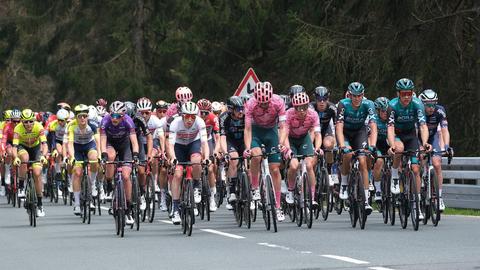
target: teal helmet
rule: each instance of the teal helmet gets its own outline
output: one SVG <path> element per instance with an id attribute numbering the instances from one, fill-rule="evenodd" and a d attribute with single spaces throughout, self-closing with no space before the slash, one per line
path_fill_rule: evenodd
<path id="1" fill-rule="evenodd" d="M 374 102 L 375 108 L 378 110 L 387 110 L 389 101 L 391 101 L 388 98 L 384 97 L 378 97 Z"/>
<path id="2" fill-rule="evenodd" d="M 413 81 L 407 78 L 401 78 L 403 79 L 399 79 L 396 83 L 396 88 L 398 91 L 403 90 L 412 90 L 414 89 L 414 85 Z"/>
<path id="3" fill-rule="evenodd" d="M 364 94 L 365 90 L 365 88 L 362 83 L 358 82 L 353 82 L 349 84 L 348 89 L 349 92 L 354 95 L 359 95 Z"/>

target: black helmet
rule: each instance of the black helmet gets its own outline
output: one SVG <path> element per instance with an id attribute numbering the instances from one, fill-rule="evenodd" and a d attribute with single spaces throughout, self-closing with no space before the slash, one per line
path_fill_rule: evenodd
<path id="1" fill-rule="evenodd" d="M 300 85 L 294 85 L 289 88 L 289 94 L 290 98 L 292 98 L 294 94 L 300 93 L 302 92 L 306 92 L 304 87 Z"/>
<path id="2" fill-rule="evenodd" d="M 279 95 L 283 100 L 285 105 L 287 106 L 290 105 L 291 101 L 291 97 L 287 95 Z"/>
<path id="3" fill-rule="evenodd" d="M 124 102 L 124 103 L 126 107 L 126 114 L 127 114 L 131 117 L 133 117 L 136 113 L 136 104 L 132 102 L 128 101 Z"/>
<path id="4" fill-rule="evenodd" d="M 317 98 L 321 98 L 321 97 L 325 98 L 329 98 L 330 94 L 330 93 L 329 89 L 323 86 L 319 86 L 314 89 L 315 97 Z"/>
<path id="5" fill-rule="evenodd" d="M 232 109 L 236 107 L 242 107 L 244 106 L 244 102 L 242 98 L 238 96 L 231 96 L 231 97 L 227 99 L 227 107 L 228 109 Z"/>

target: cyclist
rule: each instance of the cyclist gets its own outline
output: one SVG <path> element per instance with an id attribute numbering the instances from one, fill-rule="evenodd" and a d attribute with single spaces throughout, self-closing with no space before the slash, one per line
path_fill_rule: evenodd
<path id="1" fill-rule="evenodd" d="M 97 113 L 100 118 L 103 118 L 107 112 L 106 113 L 106 109 L 102 106 L 96 106 Z"/>
<path id="2" fill-rule="evenodd" d="M 428 143 L 432 145 L 434 153 L 433 154 L 432 162 L 437 178 L 439 189 L 439 201 L 440 209 L 442 212 L 445 208 L 444 202 L 442 196 L 442 190 L 443 178 L 441 164 L 441 159 L 440 136 L 443 140 L 445 150 L 449 152 L 453 155 L 453 148 L 449 147 L 450 139 L 450 134 L 448 128 L 448 123 L 445 108 L 438 104 L 438 97 L 436 92 L 431 89 L 425 89 L 419 96 L 425 107 L 426 121 L 429 132 L 429 136 Z M 440 125 L 440 132 L 437 132 Z"/>
<path id="3" fill-rule="evenodd" d="M 377 132 L 378 136 L 376 146 L 378 155 L 386 155 L 389 148 L 387 141 L 387 125 L 388 121 L 387 108 L 388 110 L 389 99 L 385 97 L 378 97 L 374 102 L 375 107 L 377 114 L 376 122 L 377 126 Z M 373 172 L 373 176 L 375 188 L 375 194 L 374 201 L 381 201 L 382 199 L 381 181 L 382 177 L 381 173 L 384 165 L 384 160 L 379 157 L 374 165 Z"/>
<path id="4" fill-rule="evenodd" d="M 20 162 L 36 161 L 40 161 L 41 163 L 35 163 L 32 165 L 33 171 L 33 175 L 37 196 L 37 216 L 42 217 L 46 215 L 42 204 L 42 191 L 43 185 L 41 177 L 42 169 L 42 164 L 46 164 L 47 161 L 45 157 L 48 152 L 47 140 L 45 135 L 43 126 L 38 122 L 35 121 L 35 116 L 33 111 L 29 109 L 24 109 L 21 114 L 21 123 L 16 125 L 14 129 L 13 143 L 12 156 L 14 160 L 14 165 L 19 166 L 19 185 L 18 198 L 25 198 L 24 183 L 27 171 L 27 165 Z"/>
<path id="5" fill-rule="evenodd" d="M 153 133 L 154 140 L 157 140 L 160 146 L 158 155 L 163 159 L 165 158 L 165 132 L 167 119 L 166 114 L 168 107 L 171 105 L 163 100 L 156 101 L 156 115 L 160 120 L 162 128 L 156 130 L 154 134 Z M 156 183 L 155 185 L 156 189 L 160 191 L 160 211 L 167 211 L 168 209 L 166 200 L 167 178 L 167 172 L 166 167 L 162 166 L 159 173 L 158 178 L 159 185 Z"/>
<path id="6" fill-rule="evenodd" d="M 96 100 L 96 105 L 99 106 L 106 108 L 107 108 L 107 100 L 104 99 L 104 98 L 100 98 Z"/>
<path id="7" fill-rule="evenodd" d="M 0 122 L 0 140 L 4 139 L 3 138 L 3 132 L 5 125 L 7 125 L 11 120 L 11 114 L 12 110 L 5 110 L 3 113 L 3 121 Z M 4 196 L 5 194 L 5 174 L 4 177 L 2 179 L 0 187 L 0 196 Z M 4 153 L 5 149 L 6 148 L 2 148 L 4 149 L 1 149 Z M 2 168 L 4 164 L 1 161 L 0 164 L 2 164 Z M 2 170 L 0 170 L 0 173 L 2 173 Z"/>
<path id="8" fill-rule="evenodd" d="M 92 192 L 92 196 L 97 196 L 98 192 L 95 185 L 98 168 L 98 152 L 100 145 L 99 140 L 98 127 L 95 122 L 88 120 L 89 109 L 88 105 L 80 104 L 74 107 L 76 118 L 68 126 L 67 134 L 68 156 L 70 157 L 69 164 L 74 165 L 73 184 L 73 192 L 75 201 L 73 211 L 75 215 L 81 215 L 80 204 L 81 179 L 83 174 L 83 169 L 81 164 L 76 162 L 83 162 L 87 161 L 91 162 L 89 180 L 91 184 Z M 93 208 L 95 207 L 92 203 L 89 208 Z"/>
<path id="9" fill-rule="evenodd" d="M 318 115 L 315 110 L 309 107 L 309 96 L 304 92 L 299 92 L 293 96 L 292 101 L 293 108 L 286 111 L 286 123 L 288 138 L 286 142 L 286 147 L 290 148 L 293 154 L 298 155 L 313 155 L 314 151 L 317 153 L 322 154 L 321 145 L 322 140 L 321 135 L 319 119 Z M 286 199 L 287 203 L 292 204 L 294 203 L 294 197 L 293 193 L 295 182 L 295 176 L 299 166 L 299 162 L 297 158 L 292 158 L 289 165 L 288 174 L 288 191 L 286 195 Z M 312 156 L 305 159 L 308 174 L 311 185 L 311 198 L 315 198 L 315 193 L 316 179 L 314 171 L 314 164 Z M 314 132 L 315 142 L 315 148 L 314 150 L 311 135 L 312 130 Z M 314 207 L 319 204 L 313 199 L 312 204 L 313 202 Z"/>
<path id="10" fill-rule="evenodd" d="M 169 106 L 167 112 L 166 110 L 167 123 L 169 123 L 174 119 L 171 119 L 174 115 L 178 114 L 179 111 L 182 105 L 183 104 L 187 102 L 192 100 L 193 96 L 191 89 L 187 87 L 183 86 L 177 88 L 175 93 L 176 99 L 176 103 L 173 103 Z"/>
<path id="11" fill-rule="evenodd" d="M 270 82 L 257 82 L 254 92 L 255 98 L 250 99 L 245 106 L 245 121 L 244 140 L 245 144 L 244 157 L 254 156 L 251 161 L 251 172 L 253 193 L 252 200 L 260 200 L 259 185 L 259 178 L 261 158 L 261 150 L 260 146 L 264 144 L 267 151 L 271 151 L 271 149 L 278 148 L 285 153 L 288 149 L 280 145 L 285 145 L 286 135 L 285 121 L 286 119 L 285 105 L 282 99 L 277 95 L 273 93 L 273 88 Z M 275 153 L 268 157 L 269 166 L 273 181 L 275 193 L 277 213 L 277 220 L 280 222 L 285 219 L 284 214 L 280 207 L 281 183 L 281 176 L 279 168 L 281 159 L 280 153 Z"/>
<path id="12" fill-rule="evenodd" d="M 195 102 L 188 101 L 183 104 L 181 108 L 182 115 L 177 117 L 172 121 L 170 126 L 167 151 L 171 164 L 175 165 L 177 161 L 182 162 L 187 162 L 198 163 L 202 162 L 208 165 L 209 161 L 209 150 L 205 123 L 201 117 L 198 117 L 199 109 Z M 181 178 L 183 177 L 183 166 L 176 166 L 171 188 L 173 203 L 173 213 L 172 222 L 176 225 L 180 224 L 179 203 Z M 201 166 L 197 164 L 192 166 L 192 173 L 194 188 L 199 188 L 200 182 Z"/>
<path id="13" fill-rule="evenodd" d="M 11 185 L 11 173 L 12 151 L 12 146 L 14 134 L 14 130 L 16 125 L 20 123 L 21 116 L 21 112 L 17 109 L 12 109 L 10 115 L 10 120 L 4 124 L 2 135 L 3 135 L 1 140 L 2 142 L 0 152 L 1 156 L 5 157 L 4 162 L 4 171 L 3 178 L 5 187 Z M 2 197 L 4 194 L 2 192 Z"/>
<path id="14" fill-rule="evenodd" d="M 359 82 L 353 82 L 348 85 L 348 90 L 350 98 L 340 100 L 338 104 L 338 112 L 336 124 L 336 130 L 338 145 L 344 154 L 341 166 L 341 185 L 340 198 L 344 200 L 348 199 L 348 193 L 347 189 L 348 183 L 348 176 L 350 172 L 352 155 L 351 151 L 361 150 L 369 148 L 370 152 L 374 152 L 377 139 L 377 127 L 375 122 L 376 116 L 373 102 L 364 97 L 365 87 Z M 360 152 L 358 156 L 360 174 L 364 184 L 365 200 L 365 209 L 368 216 L 372 211 L 372 207 L 368 204 L 369 190 L 369 181 L 367 163 L 365 152 Z M 367 133 L 367 129 L 366 122 L 370 128 L 370 141 Z"/>
<path id="15" fill-rule="evenodd" d="M 160 119 L 164 118 L 166 114 L 167 110 L 169 106 L 169 104 L 163 100 L 160 100 L 155 103 L 156 107 L 155 112 L 157 117 Z"/>
<path id="16" fill-rule="evenodd" d="M 421 100 L 413 96 L 414 83 L 409 78 L 402 78 L 396 82 L 397 97 L 391 100 L 387 112 L 389 116 L 387 132 L 387 136 L 389 145 L 389 153 L 395 155 L 392 167 L 391 193 L 396 194 L 400 193 L 398 169 L 401 161 L 401 155 L 394 153 L 404 151 L 404 149 L 410 151 L 417 151 L 420 147 L 416 129 L 417 125 L 420 131 L 422 146 L 425 150 L 429 151 L 431 146 L 428 142 L 428 129 L 426 122 L 424 106 Z M 417 157 L 411 157 L 412 167 L 416 180 L 416 188 L 418 192 L 418 196 L 420 196 L 421 181 L 420 176 L 420 170 Z M 420 209 L 419 214 L 419 219 L 423 219 L 423 214 Z"/>
<path id="17" fill-rule="evenodd" d="M 100 128 L 100 148 L 102 152 L 101 157 L 103 161 L 114 161 L 117 155 L 118 155 L 120 162 L 128 162 L 133 160 L 138 161 L 139 153 L 139 147 L 135 130 L 135 126 L 132 119 L 126 113 L 126 107 L 124 103 L 120 101 L 116 101 L 110 104 L 110 113 L 103 118 Z M 126 213 L 126 224 L 130 225 L 134 223 L 131 213 L 132 206 L 131 203 L 132 188 L 130 178 L 131 170 L 131 166 L 125 163 L 122 167 L 122 177 L 124 184 L 126 201 L 128 210 Z M 113 164 L 108 164 L 106 167 L 106 172 L 105 176 L 107 183 L 107 192 L 113 191 L 112 180 L 114 176 L 114 168 Z"/>
<path id="18" fill-rule="evenodd" d="M 244 128 L 245 124 L 244 119 L 244 103 L 242 98 L 237 96 L 232 96 L 227 101 L 227 105 L 228 111 L 221 114 L 219 119 L 220 129 L 220 137 L 221 153 L 228 153 L 229 157 L 235 158 L 239 158 L 239 153 L 243 153 L 245 149 L 244 140 Z M 232 202 L 236 201 L 235 188 L 235 183 L 238 182 L 237 170 L 238 166 L 238 160 L 230 160 L 228 168 L 227 175 L 230 179 L 229 184 L 229 197 L 227 201 L 226 208 L 232 210 L 233 208 L 231 204 Z"/>
<path id="19" fill-rule="evenodd" d="M 220 146 L 219 123 L 218 118 L 212 111 L 212 104 L 209 100 L 205 99 L 200 99 L 197 103 L 200 113 L 201 118 L 204 120 L 206 127 L 208 139 L 209 151 L 213 155 L 218 156 L 220 151 Z M 209 202 L 210 206 L 209 210 L 213 212 L 217 210 L 217 208 L 215 201 L 216 187 L 216 167 L 214 163 L 211 163 L 208 168 L 208 177 L 210 189 L 211 194 Z M 194 191 L 197 200 L 200 202 L 201 198 L 201 193 L 197 189 L 197 192 Z"/>
<path id="20" fill-rule="evenodd" d="M 319 86 L 314 89 L 315 101 L 312 105 L 317 113 L 320 121 L 321 129 L 321 137 L 323 138 L 323 142 L 321 144 L 323 149 L 328 151 L 325 156 L 327 163 L 331 173 L 330 174 L 329 181 L 330 185 L 338 183 L 338 175 L 335 167 L 331 168 L 333 161 L 333 156 L 331 152 L 333 150 L 335 143 L 335 128 L 334 123 L 336 119 L 337 110 L 335 104 L 329 101 L 330 95 L 330 90 L 323 86 Z"/>
<path id="21" fill-rule="evenodd" d="M 216 101 L 212 102 L 212 106 L 211 104 L 213 114 L 218 117 L 223 111 L 223 107 L 221 103 Z"/>
<path id="22" fill-rule="evenodd" d="M 66 131 L 66 121 L 69 116 L 69 112 L 64 109 L 59 109 L 56 114 L 56 120 L 53 120 L 48 126 L 49 136 L 48 134 L 49 143 L 51 151 L 51 154 L 55 161 L 54 170 L 55 168 L 55 178 L 56 180 L 60 179 L 61 168 L 62 164 L 63 150 L 63 141 Z"/>

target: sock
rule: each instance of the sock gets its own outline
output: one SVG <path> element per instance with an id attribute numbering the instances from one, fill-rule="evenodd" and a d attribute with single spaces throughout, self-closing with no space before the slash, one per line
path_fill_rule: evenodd
<path id="1" fill-rule="evenodd" d="M 80 205 L 80 192 L 74 192 L 75 207 L 79 207 Z"/>
<path id="2" fill-rule="evenodd" d="M 393 166 L 391 170 L 392 176 L 392 177 L 397 179 L 399 178 L 398 173 L 398 168 L 393 168 Z"/>
<path id="3" fill-rule="evenodd" d="M 179 200 L 173 200 L 173 207 L 174 211 L 178 211 L 179 209 Z"/>
<path id="4" fill-rule="evenodd" d="M 38 207 L 42 207 L 42 197 L 37 197 L 37 205 Z"/>
<path id="5" fill-rule="evenodd" d="M 275 195 L 276 199 L 275 202 L 276 200 L 276 208 L 279 209 L 280 207 L 280 203 L 281 199 L 280 201 L 281 195 L 281 191 L 275 191 Z"/>
<path id="6" fill-rule="evenodd" d="M 442 195 L 442 190 L 443 189 L 439 188 L 439 196 L 441 199 Z"/>
<path id="7" fill-rule="evenodd" d="M 345 175 L 341 174 L 341 185 L 348 185 L 348 175 Z"/>
<path id="8" fill-rule="evenodd" d="M 211 188 L 210 187 L 211 194 L 212 196 L 216 194 L 216 186 L 215 186 Z"/>
<path id="9" fill-rule="evenodd" d="M 377 192 L 381 192 L 381 182 L 379 181 L 374 181 L 375 188 Z"/>
<path id="10" fill-rule="evenodd" d="M 364 189 L 365 197 L 365 202 L 368 203 L 369 194 L 370 194 L 369 190 L 368 189 Z"/>
<path id="11" fill-rule="evenodd" d="M 10 173 L 11 165 L 7 164 L 5 164 L 5 184 L 7 184 L 7 185 L 11 183 L 11 175 Z"/>
<path id="12" fill-rule="evenodd" d="M 200 179 L 194 179 L 193 182 L 193 187 L 196 188 L 200 188 Z"/>
<path id="13" fill-rule="evenodd" d="M 311 192 L 312 200 L 315 200 L 315 186 L 312 186 L 311 188 Z"/>

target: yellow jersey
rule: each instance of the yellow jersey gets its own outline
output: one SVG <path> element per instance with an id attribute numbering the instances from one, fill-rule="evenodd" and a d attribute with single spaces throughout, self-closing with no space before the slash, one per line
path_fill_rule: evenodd
<path id="1" fill-rule="evenodd" d="M 44 130 L 43 126 L 39 122 L 35 121 L 32 128 L 30 132 L 27 131 L 22 123 L 15 126 L 14 133 L 13 142 L 13 146 L 22 145 L 29 148 L 33 148 L 41 143 L 45 143 L 47 141 Z"/>

